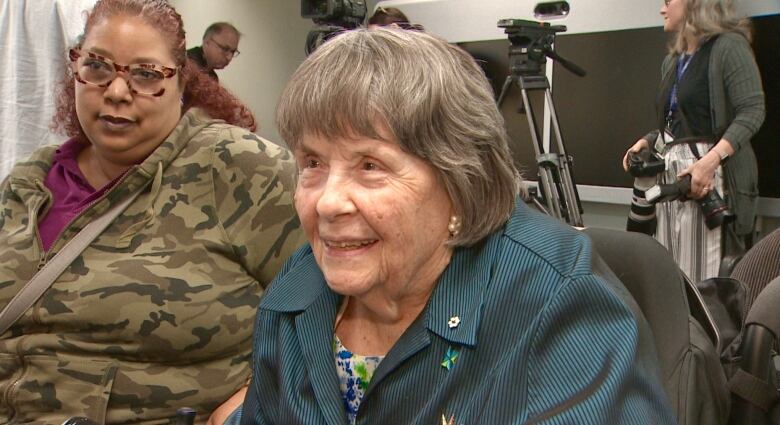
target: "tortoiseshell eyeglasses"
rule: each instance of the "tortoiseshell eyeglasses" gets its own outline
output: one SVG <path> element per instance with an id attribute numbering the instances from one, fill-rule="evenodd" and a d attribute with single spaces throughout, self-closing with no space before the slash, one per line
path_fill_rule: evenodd
<path id="1" fill-rule="evenodd" d="M 155 64 L 142 63 L 127 65 L 120 65 L 107 58 L 92 52 L 86 52 L 72 48 L 69 52 L 69 58 L 73 65 L 72 69 L 76 80 L 81 83 L 106 88 L 111 84 L 120 72 L 124 73 L 124 77 L 132 93 L 157 97 L 161 96 L 165 93 L 164 80 L 176 75 L 179 68 L 172 68 Z"/>

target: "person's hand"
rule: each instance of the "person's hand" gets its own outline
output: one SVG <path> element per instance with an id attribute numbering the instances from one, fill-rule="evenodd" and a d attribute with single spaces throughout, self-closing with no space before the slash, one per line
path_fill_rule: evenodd
<path id="1" fill-rule="evenodd" d="M 649 149 L 649 143 L 645 138 L 640 138 L 626 153 L 623 158 L 623 167 L 626 172 L 629 167 L 628 158 L 630 154 L 635 154 L 639 152 L 643 149 Z"/>
<path id="2" fill-rule="evenodd" d="M 243 403 L 248 387 L 245 386 L 240 389 L 232 396 L 217 408 L 210 416 L 206 424 L 209 425 L 222 425 L 229 416 Z"/>
<path id="3" fill-rule="evenodd" d="M 720 164 L 720 158 L 717 153 L 710 152 L 678 174 L 678 178 L 687 175 L 691 175 L 691 189 L 687 197 L 694 199 L 701 199 L 713 190 L 715 190 L 715 182 L 714 178 L 717 169 Z"/>

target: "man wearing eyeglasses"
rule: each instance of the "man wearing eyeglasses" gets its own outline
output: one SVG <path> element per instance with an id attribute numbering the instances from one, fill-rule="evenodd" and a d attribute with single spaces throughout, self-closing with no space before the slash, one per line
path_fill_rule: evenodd
<path id="1" fill-rule="evenodd" d="M 195 47 L 187 50 L 187 56 L 197 63 L 203 72 L 218 81 L 218 77 L 215 70 L 225 68 L 231 61 L 235 57 L 239 55 L 238 44 L 242 34 L 232 25 L 225 22 L 218 22 L 210 25 L 206 30 L 203 36 L 202 46 Z"/>

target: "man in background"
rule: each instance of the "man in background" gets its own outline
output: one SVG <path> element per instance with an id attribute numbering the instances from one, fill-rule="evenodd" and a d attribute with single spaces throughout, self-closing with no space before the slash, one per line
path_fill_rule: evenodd
<path id="1" fill-rule="evenodd" d="M 368 23 L 369 26 L 387 26 L 393 24 L 409 24 L 410 22 L 406 15 L 401 10 L 391 7 L 386 8 L 379 6 L 376 10 L 373 15 L 369 18 Z"/>
<path id="2" fill-rule="evenodd" d="M 239 55 L 238 44 L 242 34 L 232 25 L 225 22 L 218 22 L 210 25 L 204 33 L 203 38 L 202 45 L 187 50 L 188 57 L 198 64 L 202 71 L 218 81 L 219 80 L 215 70 L 225 68 L 231 61 L 235 57 Z"/>

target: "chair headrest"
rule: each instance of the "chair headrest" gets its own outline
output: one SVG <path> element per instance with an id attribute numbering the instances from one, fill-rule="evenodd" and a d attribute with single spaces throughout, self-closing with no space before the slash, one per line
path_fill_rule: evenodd
<path id="1" fill-rule="evenodd" d="M 758 324 L 766 328 L 772 332 L 776 339 L 780 334 L 780 315 L 777 308 L 780 303 L 780 277 L 777 277 L 768 284 L 760 293 L 753 304 L 747 316 L 746 325 L 754 324 Z"/>

